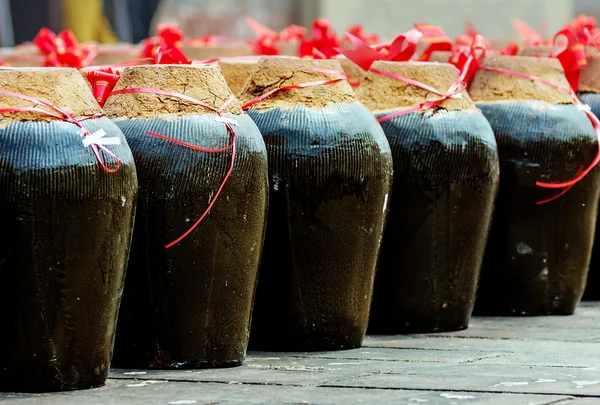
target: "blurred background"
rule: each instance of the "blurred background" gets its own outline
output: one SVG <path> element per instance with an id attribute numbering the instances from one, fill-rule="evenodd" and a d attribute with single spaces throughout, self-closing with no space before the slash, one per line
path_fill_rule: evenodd
<path id="1" fill-rule="evenodd" d="M 32 40 L 42 26 L 56 31 L 66 28 L 72 29 L 81 42 L 96 41 L 101 43 L 124 42 L 138 42 L 154 32 L 158 23 L 177 23 L 189 37 L 199 37 L 209 34 L 243 38 L 253 36 L 244 22 L 245 15 L 252 17 L 269 27 L 278 30 L 291 24 L 308 25 L 316 16 L 330 19 L 338 32 L 342 32 L 352 24 L 361 23 L 368 32 L 376 32 L 387 39 L 410 28 L 413 22 L 425 22 L 442 26 L 448 35 L 453 36 L 464 32 L 465 22 L 472 21 L 475 27 L 488 38 L 506 38 L 517 37 L 510 21 L 515 18 L 521 19 L 542 33 L 553 33 L 574 16 L 582 13 L 600 17 L 600 0 L 0 0 L 0 40 L 3 47 Z"/>

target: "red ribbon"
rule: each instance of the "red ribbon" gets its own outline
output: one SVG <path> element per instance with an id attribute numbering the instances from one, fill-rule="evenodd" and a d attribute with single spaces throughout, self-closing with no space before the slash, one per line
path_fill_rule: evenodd
<path id="1" fill-rule="evenodd" d="M 105 116 L 102 112 L 92 116 L 79 119 L 74 118 L 73 115 L 68 112 L 39 99 L 16 93 L 4 90 L 0 90 L 0 95 L 8 96 L 31 102 L 35 105 L 41 105 L 52 111 L 48 111 L 37 107 L 20 107 L 0 109 L 0 114 L 11 113 L 21 113 L 25 112 L 42 114 L 55 119 L 73 124 L 77 126 L 83 130 L 83 134 L 87 137 L 92 135 L 87 128 L 82 125 L 82 121 Z M 120 161 L 115 154 L 104 145 L 99 143 L 92 143 L 90 146 L 97 160 L 104 170 L 109 173 L 115 173 L 120 167 Z M 109 168 L 105 163 L 98 149 L 101 149 L 116 160 L 116 168 Z"/>
<path id="2" fill-rule="evenodd" d="M 415 28 L 422 33 L 423 38 L 423 42 L 428 43 L 427 47 L 419 59 L 421 61 L 429 61 L 433 52 L 444 51 L 452 51 L 453 45 L 444 32 L 439 26 L 423 24 L 415 24 Z"/>
<path id="3" fill-rule="evenodd" d="M 86 76 L 91 85 L 91 89 L 94 96 L 100 106 L 104 107 L 106 101 L 120 78 L 120 72 L 114 71 L 110 68 L 106 68 L 88 72 Z"/>
<path id="4" fill-rule="evenodd" d="M 379 60 L 388 61 L 408 61 L 413 57 L 417 49 L 418 44 L 423 36 L 421 32 L 416 29 L 412 29 L 396 38 L 390 43 L 371 46 L 361 39 L 349 33 L 346 34 L 350 41 L 354 45 L 355 49 L 350 49 L 336 48 L 336 51 L 345 56 L 367 72 L 374 62 Z"/>
<path id="5" fill-rule="evenodd" d="M 565 72 L 565 74 L 573 91 L 577 92 L 578 90 L 581 69 L 587 65 L 587 58 L 585 52 L 585 47 L 579 40 L 575 32 L 569 29 L 563 29 L 554 36 L 553 43 L 553 47 L 556 47 L 557 39 L 562 36 L 567 37 L 567 46 L 563 51 L 559 52 L 556 51 L 552 53 L 552 57 L 556 57 L 561 63 Z"/>
<path id="6" fill-rule="evenodd" d="M 468 86 L 471 82 L 481 65 L 487 53 L 486 42 L 482 35 L 477 35 L 473 40 L 468 53 L 465 53 L 464 49 L 459 48 L 455 50 L 450 58 L 449 62 L 458 68 L 463 82 Z"/>
<path id="7" fill-rule="evenodd" d="M 165 140 L 196 151 L 210 153 L 217 153 L 224 152 L 231 149 L 232 151 L 230 166 L 217 191 L 207 208 L 198 220 L 181 236 L 174 241 L 166 245 L 166 250 L 178 244 L 194 231 L 211 211 L 222 192 L 225 185 L 233 172 L 237 150 L 236 149 L 236 134 L 231 123 L 223 121 L 230 136 L 230 142 L 228 146 L 220 149 L 206 149 L 172 138 L 152 132 L 148 131 L 147 134 L 154 137 Z M 166 96 L 179 98 L 200 106 L 219 115 L 219 117 L 223 117 L 224 110 L 235 100 L 235 96 L 231 96 L 219 110 L 199 100 L 180 93 L 165 91 L 157 89 L 145 88 L 128 88 L 120 90 L 114 91 L 109 96 L 121 94 L 140 93 L 164 95 Z"/>
<path id="8" fill-rule="evenodd" d="M 73 33 L 69 30 L 64 30 L 57 35 L 47 28 L 42 28 L 36 36 L 33 41 L 42 54 L 46 56 L 44 66 L 51 67 L 70 67 L 80 69 L 89 65 L 97 55 L 97 50 L 95 46 L 91 45 L 79 45 Z"/>
<path id="9" fill-rule="evenodd" d="M 183 37 L 183 34 L 176 25 L 161 25 L 158 26 L 158 35 L 147 39 L 143 41 L 142 56 L 144 58 L 153 58 L 157 64 L 180 64 L 189 62 L 181 50 Z"/>
<path id="10" fill-rule="evenodd" d="M 319 18 L 313 21 L 311 29 L 311 38 L 302 38 L 300 46 L 300 57 L 313 57 L 315 49 L 326 58 L 328 59 L 340 53 L 337 50 L 340 44 L 337 36 L 331 25 L 330 20 Z"/>
<path id="11" fill-rule="evenodd" d="M 317 68 L 313 68 L 314 71 L 319 72 L 333 74 L 337 74 L 338 76 L 332 79 L 310 82 L 303 83 L 292 85 L 285 86 L 274 89 L 265 93 L 242 106 L 242 110 L 246 110 L 259 103 L 278 92 L 311 87 L 327 85 L 335 83 L 341 81 L 350 79 L 346 73 L 324 69 Z"/>

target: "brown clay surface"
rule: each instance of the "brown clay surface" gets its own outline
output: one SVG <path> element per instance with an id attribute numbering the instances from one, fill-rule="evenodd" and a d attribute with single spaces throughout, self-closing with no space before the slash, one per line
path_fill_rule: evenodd
<path id="1" fill-rule="evenodd" d="M 554 104 L 574 104 L 568 93 L 541 82 L 502 73 L 480 69 L 468 89 L 470 95 L 474 102 L 516 101 L 535 100 L 543 101 Z M 540 58 L 520 56 L 510 56 L 490 55 L 485 58 L 483 65 L 528 74 L 542 78 L 565 88 L 570 88 L 559 60 L 551 58 Z"/>
<path id="2" fill-rule="evenodd" d="M 208 46 L 184 46 L 183 51 L 187 58 L 191 60 L 201 61 L 205 60 L 228 57 L 249 56 L 255 55 L 250 45 L 240 44 L 236 44 L 234 45 Z"/>
<path id="3" fill-rule="evenodd" d="M 258 60 L 246 60 L 226 59 L 218 62 L 227 83 L 234 94 L 239 97 L 245 85 L 258 63 Z"/>
<path id="4" fill-rule="evenodd" d="M 357 92 L 357 96 L 360 102 L 375 113 L 414 107 L 428 100 L 440 96 L 417 87 L 373 72 L 369 72 Z M 373 69 L 378 69 L 422 83 L 444 93 L 458 80 L 458 70 L 450 64 L 431 62 L 390 62 L 378 61 L 373 64 Z M 462 91 L 462 98 L 446 100 L 439 106 L 447 110 L 462 110 L 475 109 L 466 91 Z"/>
<path id="5" fill-rule="evenodd" d="M 13 69 L 0 69 L 0 89 L 36 98 L 71 113 L 76 118 L 88 116 L 102 112 L 78 70 L 70 68 L 13 68 Z M 25 112 L 0 114 L 1 120 L 14 121 L 52 121 L 57 120 L 38 113 Z M 18 98 L 0 95 L 0 108 L 10 108 L 33 107 L 46 108 Z"/>
<path id="6" fill-rule="evenodd" d="M 127 67 L 122 72 L 121 78 L 114 90 L 130 88 L 148 88 L 180 93 L 198 100 L 218 109 L 222 107 L 232 94 L 218 66 L 200 65 L 195 66 L 185 65 L 144 65 L 146 66 Z M 133 118 L 149 118 L 172 114 L 183 116 L 211 113 L 211 111 L 201 106 L 177 97 L 143 93 L 131 93 L 110 96 L 105 105 L 104 109 L 108 115 L 113 116 Z M 234 99 L 224 111 L 235 114 L 243 114 L 238 101 Z"/>
<path id="7" fill-rule="evenodd" d="M 363 81 L 367 74 L 363 69 L 356 64 L 350 60 L 344 57 L 345 58 L 337 58 L 344 72 L 350 76 L 350 82 L 356 83 L 360 83 Z"/>
<path id="8" fill-rule="evenodd" d="M 335 60 L 315 60 L 278 57 L 274 58 L 262 58 L 242 92 L 240 98 L 244 104 L 274 89 L 292 85 L 332 79 L 337 75 L 315 71 L 314 68 L 343 72 L 340 63 Z M 290 107 L 300 105 L 311 107 L 322 107 L 331 103 L 351 103 L 356 101 L 354 93 L 348 81 L 344 80 L 330 84 L 283 91 L 276 93 L 257 104 L 252 108 L 265 109 L 277 107 Z"/>

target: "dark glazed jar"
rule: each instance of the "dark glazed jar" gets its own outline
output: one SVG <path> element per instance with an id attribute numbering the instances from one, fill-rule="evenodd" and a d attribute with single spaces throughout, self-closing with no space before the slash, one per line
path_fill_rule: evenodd
<path id="1" fill-rule="evenodd" d="M 594 55 L 588 58 L 588 65 L 581 71 L 578 95 L 581 101 L 585 104 L 590 106 L 593 113 L 600 118 L 600 56 L 594 51 Z M 600 301 L 600 240 L 594 244 L 589 270 L 587 288 L 583 299 L 587 300 Z M 600 230 L 597 226 L 596 231 L 597 238 L 600 237 Z"/>
<path id="2" fill-rule="evenodd" d="M 379 124 L 365 107 L 357 102 L 350 86 L 345 80 L 331 84 L 279 92 L 252 107 L 248 112 L 263 133 L 269 156 L 270 191 L 269 218 L 251 336 L 251 348 L 263 350 L 331 350 L 355 348 L 361 345 L 367 328 L 373 283 L 391 188 L 392 164 L 391 151 Z M 248 102 L 275 88 L 330 79 L 334 75 L 313 70 L 318 69 L 341 71 L 340 62 L 274 58 L 265 58 L 260 61 L 242 94 L 243 101 Z"/>
<path id="3" fill-rule="evenodd" d="M 249 333 L 249 326 L 264 235 L 268 195 L 268 170 L 264 142 L 256 126 L 235 100 L 226 108 L 224 116 L 237 122 L 234 128 L 237 135 L 235 165 L 209 215 L 182 241 L 169 249 L 164 247 L 176 240 L 196 223 L 213 199 L 231 165 L 232 149 L 217 154 L 198 151 L 167 140 L 147 135 L 148 131 L 200 148 L 219 149 L 230 145 L 230 134 L 216 113 L 182 98 L 155 94 L 129 93 L 110 96 L 104 109 L 124 132 L 131 146 L 139 172 L 140 194 L 132 250 L 116 342 L 114 363 L 117 367 L 162 369 L 224 367 L 241 365 L 245 357 Z M 232 94 L 217 66 L 189 66 L 151 65 L 124 69 L 116 89 L 145 88 L 180 93 L 220 110 Z"/>
<path id="4" fill-rule="evenodd" d="M 120 161 L 120 168 L 113 173 L 104 170 L 90 147 L 83 146 L 83 130 L 74 124 L 58 120 L 39 113 L 20 112 L 0 115 L 0 255 L 0 317 L 3 323 L 0 338 L 0 391 L 18 391 L 35 392 L 86 389 L 104 385 L 110 365 L 117 317 L 129 252 L 137 192 L 136 172 L 131 152 L 120 130 L 106 117 L 80 121 L 91 134 L 104 129 L 107 138 L 118 138 L 121 144 L 106 146 Z M 76 69 L 33 68 L 0 70 L 0 89 L 44 101 L 69 113 L 77 120 L 102 112 Z M 37 108 L 57 113 L 41 105 L 0 94 L 0 108 Z M 109 170 L 116 168 L 116 161 L 106 153 L 99 152 Z"/>
<path id="5" fill-rule="evenodd" d="M 545 204 L 537 204 L 556 195 L 563 190 L 547 190 L 537 186 L 535 182 L 558 183 L 571 180 L 592 163 L 598 151 L 598 140 L 589 118 L 573 102 L 569 94 L 541 82 L 492 71 L 480 70 L 469 87 L 469 93 L 491 124 L 497 140 L 501 165 L 501 179 L 499 195 L 482 273 L 482 279 L 476 307 L 476 313 L 491 315 L 569 315 L 574 313 L 584 291 L 594 236 L 600 188 L 600 172 L 596 168 L 563 196 Z M 558 60 L 545 58 L 490 56 L 484 61 L 484 65 L 540 77 L 565 88 L 569 86 Z"/>
<path id="6" fill-rule="evenodd" d="M 499 180 L 497 147 L 492 129 L 482 113 L 472 103 L 464 90 L 459 98 L 448 99 L 435 109 L 424 112 L 411 112 L 381 123 L 390 144 L 394 160 L 394 178 L 389 217 L 384 237 L 376 279 L 369 333 L 380 334 L 425 333 L 467 329 L 473 308 Z M 370 71 L 357 92 L 358 99 L 379 118 L 417 106 L 425 101 L 439 96 L 403 82 Z M 373 68 L 423 83 L 444 93 L 459 79 L 457 69 L 449 64 L 413 62 L 376 62 Z"/>

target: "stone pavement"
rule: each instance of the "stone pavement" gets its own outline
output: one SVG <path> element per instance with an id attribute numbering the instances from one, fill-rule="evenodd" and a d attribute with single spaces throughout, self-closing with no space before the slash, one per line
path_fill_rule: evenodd
<path id="1" fill-rule="evenodd" d="M 19 405 L 101 405 L 106 405 L 267 404 L 345 404 L 469 405 L 482 404 L 519 405 L 600 405 L 600 303 L 587 303 L 582 306 L 574 317 L 513 318 L 476 318 L 468 331 L 424 336 L 368 337 L 362 349 L 338 352 L 302 353 L 250 353 L 245 366 L 233 369 L 165 371 L 115 370 L 104 388 L 80 392 L 35 395 L 25 394 L 0 394 L 0 403 Z"/>

